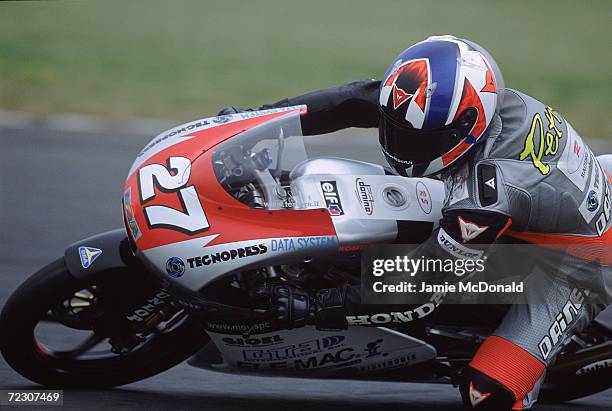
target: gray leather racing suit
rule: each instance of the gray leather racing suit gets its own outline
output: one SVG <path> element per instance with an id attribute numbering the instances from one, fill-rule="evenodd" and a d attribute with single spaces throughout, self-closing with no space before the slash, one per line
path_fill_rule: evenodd
<path id="1" fill-rule="evenodd" d="M 582 270 L 580 261 L 589 260 L 610 277 L 606 267 L 612 264 L 602 251 L 612 240 L 610 225 L 610 180 L 591 150 L 563 117 L 548 106 L 518 91 L 505 89 L 503 105 L 486 132 L 484 140 L 469 158 L 442 174 L 446 189 L 446 198 L 439 227 L 421 248 L 434 255 L 457 256 L 457 250 L 467 251 L 480 250 L 507 238 L 532 243 L 575 245 L 576 264 L 563 266 L 564 275 L 571 275 L 574 270 L 586 278 L 588 274 Z M 526 409 L 534 402 L 547 365 L 551 363 L 567 339 L 590 322 L 602 306 L 584 303 L 588 280 L 576 287 L 562 286 L 555 281 L 557 267 L 551 267 L 549 274 L 550 283 L 532 290 L 534 301 L 546 301 L 546 304 L 531 304 L 527 292 L 522 304 L 513 305 L 495 332 L 483 343 L 465 373 L 467 380 L 461 390 L 467 407 L 476 407 L 495 390 L 500 390 L 503 404 L 513 404 L 513 409 Z M 378 101 L 379 81 L 356 82 L 282 101 L 261 108 L 306 104 L 309 110 L 302 120 L 304 134 L 321 134 L 348 127 L 377 127 L 379 122 Z M 599 252 L 591 252 L 594 246 Z"/>

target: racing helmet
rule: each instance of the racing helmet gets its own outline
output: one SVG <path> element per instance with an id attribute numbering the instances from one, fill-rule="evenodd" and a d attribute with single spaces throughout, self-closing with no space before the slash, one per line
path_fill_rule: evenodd
<path id="1" fill-rule="evenodd" d="M 381 83 L 379 95 L 380 122 L 379 127 L 379 138 L 383 153 L 389 163 L 398 174 L 405 176 L 428 176 L 437 174 L 471 151 L 480 142 L 502 102 L 504 86 L 502 75 L 495 61 L 483 48 L 472 42 L 447 35 L 443 36 L 433 36 L 408 48 L 398 55 L 387 70 Z"/>

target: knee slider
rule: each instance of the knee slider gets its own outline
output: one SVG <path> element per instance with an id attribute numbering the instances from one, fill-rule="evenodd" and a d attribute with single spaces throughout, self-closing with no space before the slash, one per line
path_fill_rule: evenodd
<path id="1" fill-rule="evenodd" d="M 498 411 L 507 410 L 511 410 L 516 401 L 512 391 L 483 373 L 468 366 L 463 371 L 461 377 L 460 386 L 459 386 L 464 405 L 468 409 L 475 409 L 481 411 L 493 410 Z"/>

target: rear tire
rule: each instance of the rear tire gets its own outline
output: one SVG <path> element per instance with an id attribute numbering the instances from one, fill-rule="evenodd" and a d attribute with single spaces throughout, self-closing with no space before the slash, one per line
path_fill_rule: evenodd
<path id="1" fill-rule="evenodd" d="M 46 386 L 83 388 L 88 387 L 111 387 L 131 383 L 157 374 L 187 359 L 207 343 L 208 339 L 199 322 L 189 316 L 169 332 L 157 335 L 140 348 L 121 356 L 117 355 L 111 358 L 83 359 L 76 358 L 68 360 L 52 356 L 37 342 L 34 332 L 36 325 L 46 316 L 50 309 L 83 288 L 95 285 L 75 278 L 68 272 L 63 257 L 43 268 L 26 280 L 9 298 L 0 316 L 0 351 L 9 365 L 23 376 L 33 381 Z M 125 283 L 111 274 L 112 286 L 126 287 Z M 125 279 L 128 272 L 117 272 Z"/>

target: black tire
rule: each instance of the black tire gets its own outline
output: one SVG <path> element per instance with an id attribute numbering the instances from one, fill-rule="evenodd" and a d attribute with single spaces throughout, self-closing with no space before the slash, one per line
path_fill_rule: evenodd
<path id="1" fill-rule="evenodd" d="M 137 349 L 125 355 L 99 359 L 72 359 L 68 362 L 63 359 L 50 356 L 40 349 L 34 335 L 34 328 L 45 316 L 49 309 L 83 288 L 92 285 L 76 279 L 68 272 L 63 257 L 41 269 L 19 286 L 7 301 L 0 316 L 0 351 L 9 365 L 15 370 L 28 379 L 46 386 L 73 388 L 112 387 L 126 384 L 147 378 L 168 369 L 185 360 L 206 344 L 208 339 L 197 320 L 188 317 L 168 333 L 159 334 L 142 349 Z M 118 287 L 125 286 L 118 278 L 116 282 Z"/>
<path id="2" fill-rule="evenodd" d="M 584 367 L 594 364 L 600 361 L 612 359 L 612 340 L 599 345 L 581 350 L 564 358 L 560 358 L 549 370 L 547 377 L 540 391 L 539 401 L 543 403 L 557 403 L 569 401 L 598 393 L 612 387 L 612 367 L 601 367 L 596 370 L 594 366 L 590 372 L 577 374 Z"/>

